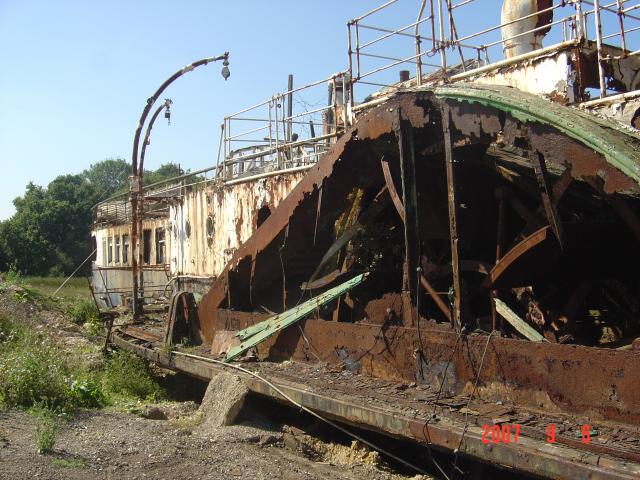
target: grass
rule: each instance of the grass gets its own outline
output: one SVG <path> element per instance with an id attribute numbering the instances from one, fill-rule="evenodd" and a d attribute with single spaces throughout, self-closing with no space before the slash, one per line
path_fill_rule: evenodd
<path id="1" fill-rule="evenodd" d="M 115 351 L 107 362 L 104 377 L 104 383 L 111 392 L 131 398 L 132 397 L 141 400 L 148 400 L 155 401 L 164 397 L 164 392 L 158 383 L 153 377 L 147 363 L 141 358 L 122 351 Z"/>
<path id="2" fill-rule="evenodd" d="M 201 425 L 204 419 L 201 413 L 198 412 L 189 416 L 176 418 L 169 421 L 175 427 L 179 429 L 186 430 L 192 430 L 198 426 Z"/>
<path id="3" fill-rule="evenodd" d="M 66 468 L 81 468 L 85 466 L 85 461 L 80 458 L 52 458 L 52 464 L 59 467 Z"/>
<path id="4" fill-rule="evenodd" d="M 73 301 L 81 299 L 91 299 L 90 291 L 85 278 L 79 277 L 74 277 L 68 281 L 65 285 L 55 296 L 66 301 Z M 62 277 L 44 277 L 29 276 L 22 277 L 24 282 L 30 285 L 41 293 L 46 296 L 52 296 L 53 294 L 66 279 Z"/>
<path id="5" fill-rule="evenodd" d="M 127 401 L 134 400 L 155 400 L 163 397 L 164 391 L 153 376 L 149 366 L 143 359 L 122 351 L 113 352 L 109 358 L 99 358 L 99 362 L 88 363 L 86 353 L 77 348 L 71 352 L 56 343 L 44 334 L 36 332 L 26 325 L 0 317 L 0 406 L 12 408 L 31 408 L 37 406 L 45 406 L 53 411 L 72 412 L 79 408 L 100 408 L 113 403 L 114 399 Z"/>
<path id="6" fill-rule="evenodd" d="M 97 354 L 101 346 L 94 342 L 79 346 L 70 347 L 48 333 L 37 320 L 38 310 L 58 309 L 76 324 L 83 324 L 88 335 L 93 335 L 102 327 L 84 279 L 72 280 L 57 296 L 55 302 L 49 298 L 63 280 L 54 278 L 24 277 L 8 274 L 0 285 L 0 294 L 11 295 L 15 302 L 28 303 L 36 307 L 34 316 L 10 318 L 10 314 L 0 315 L 0 408 L 27 409 L 36 419 L 34 437 L 37 450 L 42 453 L 51 452 L 55 444 L 59 418 L 81 409 L 98 409 L 107 406 L 164 398 L 164 390 L 155 379 L 149 366 L 144 360 L 125 352 L 117 351 L 106 357 Z"/>

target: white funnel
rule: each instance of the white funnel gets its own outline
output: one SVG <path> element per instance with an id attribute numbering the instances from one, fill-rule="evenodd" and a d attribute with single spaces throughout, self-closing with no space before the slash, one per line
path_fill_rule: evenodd
<path id="1" fill-rule="evenodd" d="M 540 28 L 551 23 L 553 15 L 552 10 L 538 15 L 533 15 L 537 12 L 544 11 L 552 6 L 553 0 L 504 0 L 501 15 L 503 47 L 505 58 L 510 58 L 542 48 L 542 40 L 551 27 Z"/>

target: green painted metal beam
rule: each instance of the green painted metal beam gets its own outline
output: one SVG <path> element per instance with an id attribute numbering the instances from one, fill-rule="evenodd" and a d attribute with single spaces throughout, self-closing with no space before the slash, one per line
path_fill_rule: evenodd
<path id="1" fill-rule="evenodd" d="M 546 339 L 542 335 L 523 320 L 504 303 L 500 299 L 494 298 L 496 311 L 515 328 L 518 332 L 531 341 L 545 341 Z"/>
<path id="2" fill-rule="evenodd" d="M 225 362 L 229 362 L 243 353 L 257 345 L 281 330 L 297 322 L 313 311 L 317 308 L 328 303 L 358 285 L 367 277 L 368 273 L 363 273 L 313 298 L 294 308 L 284 312 L 238 332 L 236 336 L 240 338 L 242 343 L 239 345 L 230 349 L 225 358 Z"/>
<path id="3" fill-rule="evenodd" d="M 577 108 L 564 106 L 514 88 L 502 86 L 493 86 L 465 83 L 448 86 L 438 87 L 432 90 L 437 98 L 481 104 L 507 112 L 517 119 L 524 122 L 537 122 L 550 125 L 572 138 L 588 146 L 603 156 L 613 166 L 640 185 L 640 135 L 629 128 L 625 129 L 622 124 L 587 113 Z"/>

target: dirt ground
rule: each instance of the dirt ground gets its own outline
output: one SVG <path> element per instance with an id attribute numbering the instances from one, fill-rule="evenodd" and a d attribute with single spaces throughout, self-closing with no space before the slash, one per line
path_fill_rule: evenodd
<path id="1" fill-rule="evenodd" d="M 37 453 L 34 444 L 34 419 L 26 413 L 0 410 L 0 478 L 13 480 L 30 479 L 141 479 L 145 478 L 180 479 L 222 479 L 237 478 L 293 480 L 304 479 L 374 480 L 412 478 L 393 474 L 370 462 L 372 451 L 362 455 L 343 455 L 349 448 L 320 442 L 302 434 L 293 435 L 288 431 L 248 421 L 235 425 L 203 430 L 198 427 L 199 419 L 196 410 L 179 404 L 171 404 L 160 407 L 164 411 L 171 409 L 180 413 L 169 420 L 153 420 L 129 413 L 94 411 L 79 414 L 70 422 L 62 423 L 53 453 L 44 455 Z M 307 456 L 341 449 L 344 453 L 335 457 L 338 461 L 312 460 Z M 301 444 L 308 454 L 299 453 Z"/>
<path id="2" fill-rule="evenodd" d="M 218 395 L 208 409 L 200 408 L 194 401 L 166 402 L 156 405 L 137 405 L 134 411 L 121 406 L 77 412 L 71 419 L 58 419 L 59 428 L 53 452 L 46 454 L 37 453 L 35 442 L 35 418 L 27 412 L 0 409 L 0 480 L 45 479 L 59 480 L 74 479 L 228 479 L 237 478 L 294 480 L 301 479 L 376 480 L 424 479 L 424 476 L 404 476 L 392 472 L 376 453 L 356 443 L 349 445 L 322 441 L 280 419 L 276 421 L 246 406 L 234 424 L 228 426 L 224 420 L 212 418 L 221 413 Z M 49 334 L 71 349 L 79 346 L 92 347 L 86 355 L 101 355 L 94 346 L 102 340 L 87 337 L 83 329 L 71 323 L 59 309 L 44 308 L 37 302 L 15 301 L 13 289 L 0 293 L 0 313 L 17 320 L 30 320 L 33 328 Z M 233 388 L 225 394 L 232 400 L 237 392 Z M 179 383 L 172 388 L 184 390 L 185 386 Z"/>

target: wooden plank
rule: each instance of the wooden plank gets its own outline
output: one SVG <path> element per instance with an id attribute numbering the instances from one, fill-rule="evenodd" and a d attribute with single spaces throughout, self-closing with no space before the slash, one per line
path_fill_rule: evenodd
<path id="1" fill-rule="evenodd" d="M 544 337 L 523 320 L 502 301 L 498 298 L 494 298 L 496 311 L 508 322 L 521 334 L 528 339 L 532 341 L 545 341 Z"/>

